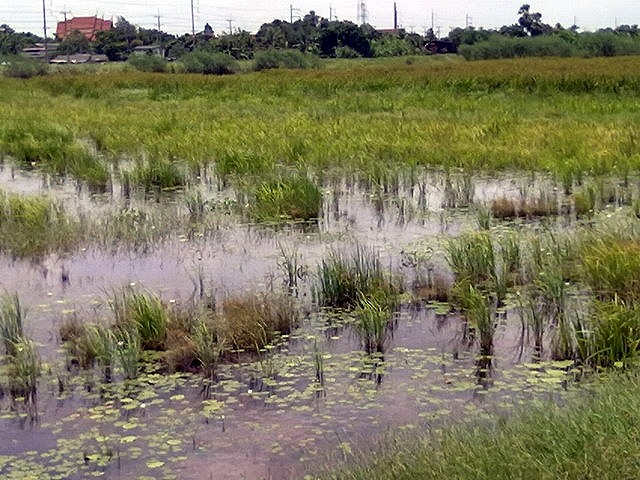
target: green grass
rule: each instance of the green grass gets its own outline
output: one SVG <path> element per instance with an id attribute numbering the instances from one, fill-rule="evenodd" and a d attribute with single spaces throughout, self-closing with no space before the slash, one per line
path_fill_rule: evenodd
<path id="1" fill-rule="evenodd" d="M 0 250 L 17 257 L 41 257 L 52 251 L 63 251 L 71 249 L 78 240 L 78 225 L 66 214 L 62 204 L 42 196 L 31 195 L 25 196 L 0 191 Z"/>
<path id="2" fill-rule="evenodd" d="M 613 376 L 584 386 L 563 405 L 547 402 L 530 402 L 523 408 L 502 417 L 498 416 L 482 422 L 467 421 L 430 431 L 413 431 L 409 434 L 389 434 L 375 448 L 365 448 L 348 462 L 348 467 L 318 478 L 385 480 L 418 479 L 448 480 L 453 479 L 519 479 L 554 480 L 559 478 L 604 479 L 636 478 L 640 451 L 638 440 L 637 425 L 640 420 L 640 398 L 637 394 L 640 382 L 637 374 Z"/>
<path id="3" fill-rule="evenodd" d="M 347 253 L 333 249 L 317 268 L 317 283 L 314 288 L 314 294 L 317 304 L 324 307 L 345 308 L 353 308 L 358 305 L 360 296 L 379 295 L 386 297 L 391 303 L 395 302 L 395 298 L 402 289 L 399 280 L 383 268 L 379 255 L 374 249 L 357 244 L 352 251 Z"/>
<path id="4" fill-rule="evenodd" d="M 640 147 L 633 140 L 639 112 L 632 93 L 640 86 L 639 57 L 619 57 L 608 59 L 521 59 L 506 61 L 466 62 L 421 58 L 410 64 L 396 59 L 329 62 L 326 69 L 309 71 L 269 71 L 228 77 L 107 71 L 101 74 L 63 74 L 23 81 L 0 77 L 1 115 L 6 120 L 0 127 L 0 138 L 34 139 L 47 152 L 72 152 L 83 139 L 93 142 L 107 161 L 145 157 L 175 159 L 189 166 L 216 164 L 222 176 L 234 176 L 291 166 L 315 174 L 334 172 L 368 172 L 387 168 L 408 169 L 421 165 L 468 172 L 512 169 L 553 172 L 562 188 L 571 188 L 586 173 L 637 171 Z M 468 184 L 452 181 L 450 192 L 462 192 L 456 202 L 468 202 Z M 5 154 L 29 141 L 3 142 Z M 42 111 L 56 114 L 42 119 Z"/>
<path id="5" fill-rule="evenodd" d="M 385 299 L 379 299 L 374 296 L 369 296 L 360 294 L 358 298 L 358 304 L 354 312 L 356 320 L 355 327 L 362 340 L 364 350 L 369 354 L 378 353 L 384 353 L 388 341 L 391 334 L 393 312 Z"/>
<path id="6" fill-rule="evenodd" d="M 249 213 L 252 218 L 259 221 L 305 220 L 318 219 L 322 204 L 322 195 L 318 186 L 304 175 L 291 176 L 272 181 L 263 182 L 257 185 L 250 196 L 249 205 Z"/>
<path id="7" fill-rule="evenodd" d="M 15 354 L 15 347 L 21 340 L 24 336 L 24 325 L 25 311 L 21 305 L 18 293 L 3 296 L 0 300 L 0 340 L 4 348 L 4 353 L 11 355 Z"/>
<path id="8" fill-rule="evenodd" d="M 117 326 L 128 331 L 135 331 L 139 338 L 139 342 L 143 350 L 163 350 L 170 316 L 167 308 L 159 297 L 149 292 L 139 292 L 127 287 L 125 287 L 119 291 L 115 292 L 110 302 L 116 321 Z"/>

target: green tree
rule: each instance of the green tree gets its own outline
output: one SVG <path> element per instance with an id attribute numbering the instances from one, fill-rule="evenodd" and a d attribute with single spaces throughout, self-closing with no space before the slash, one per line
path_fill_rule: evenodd
<path id="1" fill-rule="evenodd" d="M 553 31 L 553 27 L 542 22 L 542 15 L 538 12 L 530 12 L 530 4 L 525 4 L 520 7 L 518 13 L 519 17 L 518 22 L 527 33 L 532 36 L 536 36 L 549 33 Z"/>
<path id="2" fill-rule="evenodd" d="M 2 24 L 0 27 L 0 54 L 5 55 L 10 55 L 19 53 L 24 48 L 37 42 L 42 41 L 42 39 L 30 33 L 16 33 L 8 24 Z"/>
<path id="3" fill-rule="evenodd" d="M 97 32 L 95 41 L 93 43 L 94 50 L 98 53 L 105 54 L 111 61 L 119 61 L 126 60 L 135 45 L 133 41 L 137 39 L 137 30 L 135 26 L 131 24 L 123 17 L 119 17 L 113 29 L 106 31 Z"/>
<path id="4" fill-rule="evenodd" d="M 319 37 L 319 50 L 322 55 L 333 57 L 336 56 L 337 51 L 348 51 L 344 49 L 354 50 L 358 56 L 368 57 L 372 55 L 371 43 L 362 29 L 362 28 L 349 21 L 334 21 L 322 25 Z"/>
<path id="5" fill-rule="evenodd" d="M 57 50 L 59 54 L 67 55 L 79 53 L 84 53 L 89 52 L 90 48 L 90 43 L 86 37 L 79 30 L 75 30 L 66 36 L 66 38 L 59 43 Z"/>

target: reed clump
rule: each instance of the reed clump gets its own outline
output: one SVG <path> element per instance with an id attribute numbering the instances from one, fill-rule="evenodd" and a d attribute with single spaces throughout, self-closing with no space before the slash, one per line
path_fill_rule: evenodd
<path id="1" fill-rule="evenodd" d="M 220 320 L 220 335 L 236 350 L 258 351 L 274 341 L 277 336 L 289 334 L 299 321 L 300 313 L 297 303 L 291 296 L 275 293 L 249 293 L 245 295 L 227 298 L 222 305 L 222 312 Z"/>
<path id="2" fill-rule="evenodd" d="M 79 240 L 79 229 L 77 223 L 67 216 L 63 207 L 60 203 L 41 196 L 24 196 L 0 191 L 0 249 L 16 257 L 41 257 L 52 251 L 70 249 Z"/>
<path id="3" fill-rule="evenodd" d="M 378 353 L 384 353 L 388 342 L 393 325 L 392 321 L 393 317 L 391 306 L 386 298 L 376 298 L 376 296 L 370 296 L 358 294 L 358 303 L 355 309 L 354 313 L 356 321 L 355 326 L 362 340 L 364 350 L 369 354 Z"/>
<path id="4" fill-rule="evenodd" d="M 18 293 L 4 295 L 0 300 L 0 337 L 4 349 L 4 353 L 8 355 L 15 355 L 15 347 L 24 337 L 24 324 L 25 312 L 21 305 Z"/>
<path id="5" fill-rule="evenodd" d="M 170 315 L 167 308 L 160 298 L 150 292 L 139 292 L 127 287 L 114 293 L 110 301 L 110 305 L 115 317 L 115 325 L 120 328 L 129 332 L 137 332 L 142 350 L 164 350 Z"/>
<path id="6" fill-rule="evenodd" d="M 383 268 L 379 255 L 374 249 L 358 245 L 350 252 L 346 253 L 336 249 L 329 252 L 327 258 L 323 259 L 317 270 L 317 283 L 314 289 L 314 296 L 317 304 L 324 307 L 343 308 L 351 309 L 357 306 L 359 295 L 369 295 L 386 297 L 393 303 L 402 289 L 401 281 L 391 273 Z"/>
<path id="7" fill-rule="evenodd" d="M 264 182 L 257 186 L 253 192 L 253 201 L 250 200 L 249 211 L 250 216 L 257 221 L 307 220 L 318 219 L 322 204 L 322 195 L 318 186 L 305 176 L 298 175 L 291 177 L 285 177 L 274 181 Z"/>

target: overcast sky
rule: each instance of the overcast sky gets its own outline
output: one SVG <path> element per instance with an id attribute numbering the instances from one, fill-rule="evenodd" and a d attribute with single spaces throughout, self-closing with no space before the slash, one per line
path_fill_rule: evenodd
<path id="1" fill-rule="evenodd" d="M 139 0 L 44 0 L 49 36 L 55 31 L 56 22 L 62 20 L 66 11 L 68 17 L 93 15 L 114 20 L 121 16 L 131 23 L 146 28 L 157 28 L 158 15 L 162 31 L 181 35 L 191 31 L 191 7 L 192 1 L 196 31 L 201 31 L 207 22 L 219 33 L 240 28 L 254 33 L 263 24 L 277 18 L 289 21 L 292 12 L 294 20 L 313 9 L 321 17 L 360 22 L 358 15 L 364 2 L 367 21 L 376 28 L 393 28 L 393 0 L 282 0 L 157 0 L 150 2 Z M 487 28 L 497 27 L 517 22 L 517 11 L 524 1 L 494 0 L 422 1 L 396 0 L 399 24 L 407 30 L 422 33 L 432 25 L 444 35 L 453 27 L 469 25 Z M 553 25 L 560 23 L 567 28 L 575 23 L 585 31 L 625 24 L 640 24 L 640 2 L 636 0 L 539 0 L 531 2 L 531 11 L 542 12 L 542 21 Z M 29 31 L 43 35 L 43 4 L 41 0 L 0 0 L 0 24 L 6 23 L 17 31 Z"/>

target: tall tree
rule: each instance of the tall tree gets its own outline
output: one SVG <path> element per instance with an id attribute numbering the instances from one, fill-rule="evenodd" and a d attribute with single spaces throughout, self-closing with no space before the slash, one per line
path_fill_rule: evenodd
<path id="1" fill-rule="evenodd" d="M 542 35 L 553 31 L 553 27 L 547 24 L 543 23 L 541 19 L 542 17 L 541 13 L 537 12 L 530 12 L 530 4 L 523 4 L 520 8 L 518 12 L 519 17 L 518 22 L 529 35 L 534 36 Z"/>

